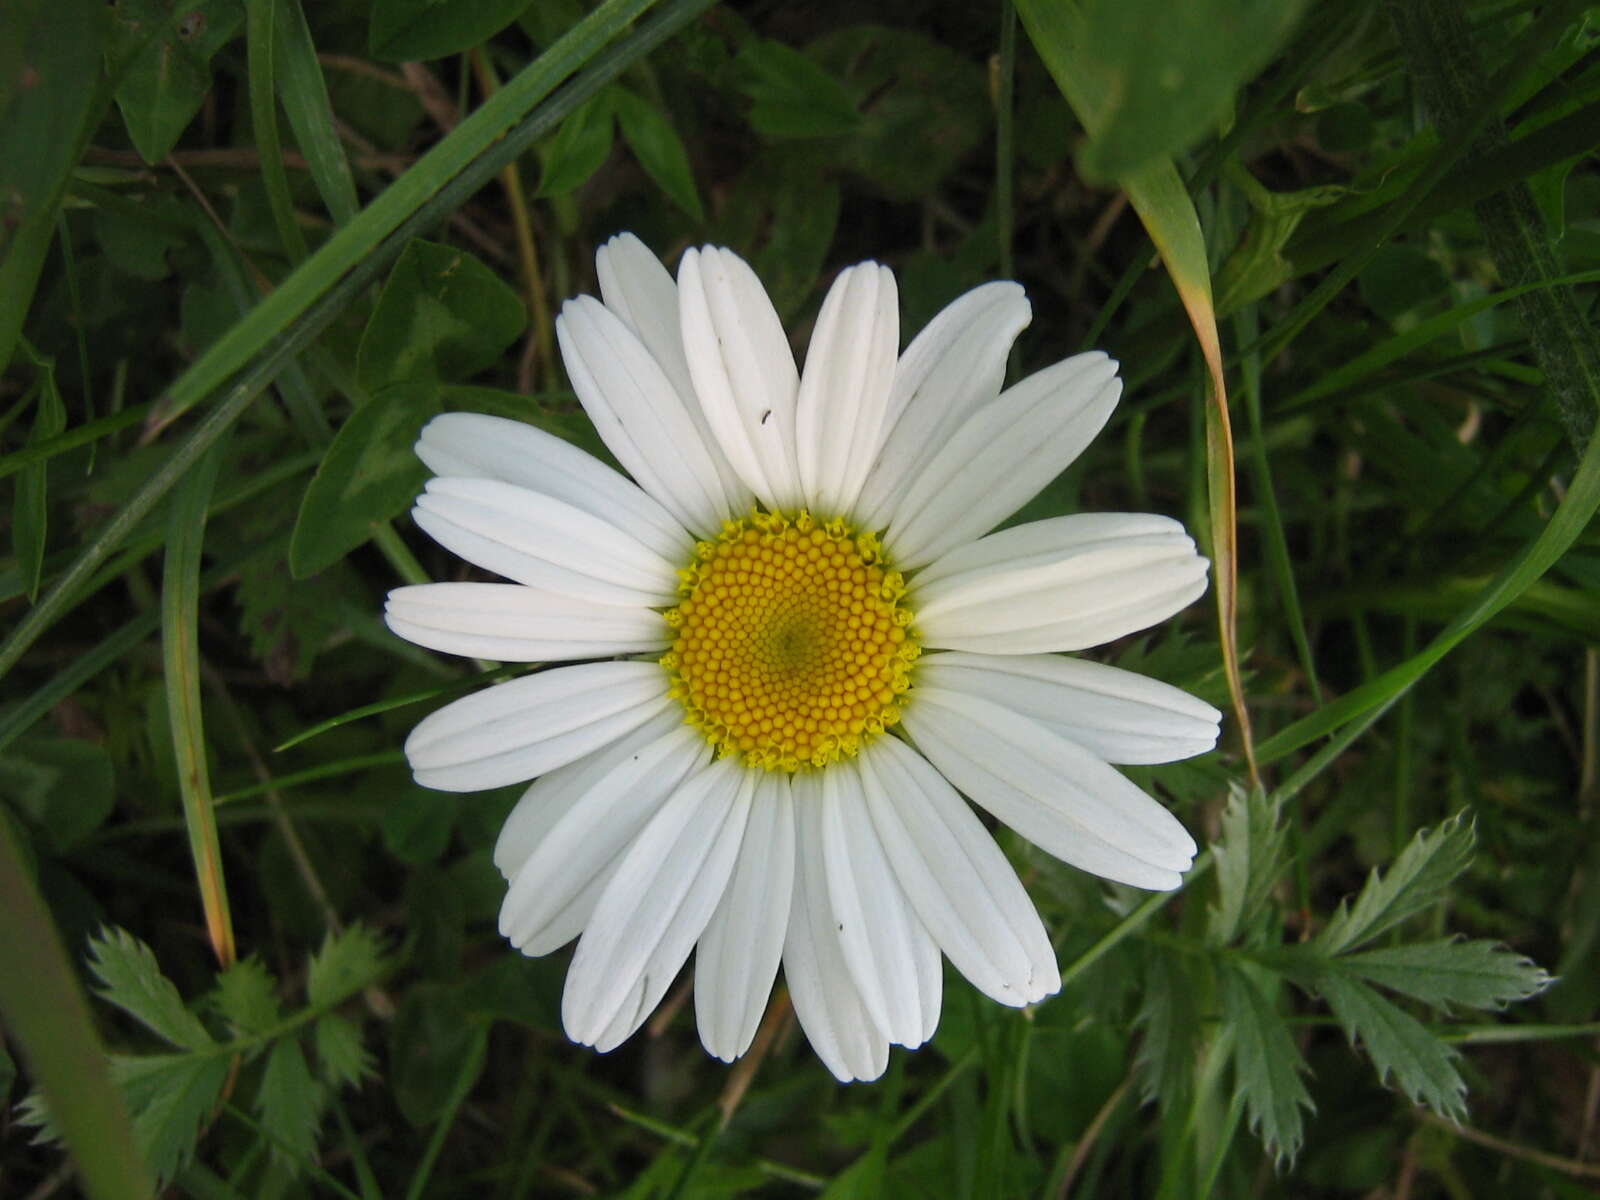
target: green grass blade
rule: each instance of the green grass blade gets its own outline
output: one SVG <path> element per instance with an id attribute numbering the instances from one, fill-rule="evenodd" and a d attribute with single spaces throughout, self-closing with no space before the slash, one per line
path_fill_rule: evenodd
<path id="1" fill-rule="evenodd" d="M 1261 762 L 1275 761 L 1350 722 L 1390 706 L 1458 644 L 1518 598 L 1572 547 L 1600 507 L 1600 439 L 1592 439 L 1563 499 L 1545 527 L 1422 651 L 1260 743 Z"/>
<path id="2" fill-rule="evenodd" d="M 9 1034 L 20 1047 L 51 1114 L 76 1163 L 80 1182 L 89 1200 L 146 1200 L 154 1195 L 148 1172 L 137 1150 L 133 1130 L 119 1090 L 111 1083 L 105 1054 L 85 996 L 47 910 L 23 863 L 12 820 L 0 813 L 0 1013 Z"/>
<path id="3" fill-rule="evenodd" d="M 276 11 L 275 27 L 278 39 L 275 58 L 280 99 L 296 141 L 307 162 L 313 180 L 336 226 L 348 224 L 359 212 L 359 200 L 349 163 L 338 137 L 327 87 L 307 22 L 299 0 L 274 0 Z"/>
<path id="4" fill-rule="evenodd" d="M 297 222 L 284 163 L 275 98 L 276 88 L 279 13 L 277 0 L 249 0 L 247 22 L 248 85 L 253 129 L 259 153 L 261 176 L 281 244 L 291 262 L 298 263 L 307 257 L 308 248 Z"/>
<path id="5" fill-rule="evenodd" d="M 198 624 L 201 561 L 207 508 L 221 462 L 223 447 L 220 443 L 199 459 L 174 495 L 163 575 L 162 622 L 165 688 L 180 790 L 210 940 L 219 963 L 225 968 L 235 960 L 236 952 L 210 787 L 202 712 Z"/>
<path id="6" fill-rule="evenodd" d="M 237 373 L 220 403 L 208 412 L 183 445 L 115 515 L 0 647 L 0 677 L 9 671 L 38 637 L 70 606 L 77 590 L 185 472 L 188 466 L 226 431 L 270 381 L 386 267 L 412 235 L 425 231 L 478 190 L 485 181 L 636 61 L 709 6 L 712 0 L 672 0 L 659 15 L 593 63 L 583 78 L 525 117 L 511 132 L 489 140 L 462 170 L 443 183 L 431 167 L 426 181 L 409 184 L 404 194 L 421 206 L 405 214 L 386 200 L 448 144 L 459 157 L 463 132 L 474 129 L 473 147 L 498 125 L 473 122 L 494 103 L 487 104 L 362 213 L 362 218 L 338 234 L 207 352 L 169 391 L 163 423 L 170 421 L 174 397 L 188 408 Z M 591 26 L 603 15 L 619 27 L 640 4 L 611 0 L 520 75 L 516 84 L 535 74 L 546 83 L 541 96 L 555 86 L 547 76 L 599 36 Z M 372 214 L 382 208 L 382 226 L 392 230 L 379 246 L 365 246 L 365 238 L 373 233 Z M 332 285 L 320 277 L 331 268 L 339 278 Z M 350 237 L 362 224 L 353 259 Z M 494 99 L 513 91 L 509 84 Z M 526 102 L 528 84 L 519 90 Z"/>

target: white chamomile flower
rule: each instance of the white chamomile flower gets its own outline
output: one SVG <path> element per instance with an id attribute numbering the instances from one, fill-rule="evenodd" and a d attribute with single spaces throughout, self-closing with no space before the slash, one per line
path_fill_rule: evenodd
<path id="1" fill-rule="evenodd" d="M 557 324 L 562 353 L 577 396 L 631 481 L 564 441 L 524 424 L 481 415 L 445 414 L 426 426 L 416 451 L 435 474 L 415 507 L 415 521 L 447 550 L 511 583 L 445 583 L 397 588 L 386 616 L 396 634 L 433 650 L 506 662 L 605 660 L 541 670 L 457 700 L 421 721 L 405 746 L 419 784 L 457 792 L 534 781 L 505 824 L 494 857 L 509 884 L 499 928 L 524 954 L 543 955 L 579 938 L 565 986 L 563 1021 L 572 1039 L 608 1051 L 636 1032 L 694 951 L 696 1019 L 705 1048 L 728 1061 L 749 1048 L 781 962 L 797 1017 L 823 1063 L 841 1080 L 879 1077 L 892 1043 L 915 1048 L 933 1035 L 941 1005 L 941 951 L 982 992 L 1013 1007 L 1037 1002 L 1061 986 L 1054 951 L 1030 899 L 968 799 L 1066 863 L 1138 888 L 1177 888 L 1197 849 L 1177 819 L 1108 764 L 1160 764 L 1211 749 L 1220 714 L 1188 694 L 1133 673 L 1056 654 L 1098 645 L 1166 619 L 1203 594 L 1208 566 L 1178 522 L 1156 515 L 1077 514 L 990 532 L 1075 458 L 1105 423 L 1121 392 L 1116 363 L 1100 352 L 1077 355 L 1001 391 L 1008 352 L 1031 315 L 1021 287 L 1003 281 L 976 288 L 945 308 L 901 354 L 895 277 L 871 261 L 843 271 L 824 300 L 801 373 L 772 304 L 749 265 L 723 248 L 688 250 L 675 281 L 635 236 L 620 235 L 598 251 L 601 297 L 569 300 Z"/>

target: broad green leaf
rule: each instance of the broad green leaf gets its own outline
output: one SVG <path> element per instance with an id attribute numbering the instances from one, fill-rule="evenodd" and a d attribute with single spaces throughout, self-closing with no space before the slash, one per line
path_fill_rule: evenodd
<path id="1" fill-rule="evenodd" d="M 529 0 L 392 0 L 373 0 L 368 46 L 374 56 L 392 61 L 424 60 L 444 57 L 479 45 L 510 24 L 529 6 Z"/>
<path id="2" fill-rule="evenodd" d="M 1261 788 L 1249 789 L 1238 783 L 1231 786 L 1228 804 L 1222 816 L 1222 836 L 1214 848 L 1218 883 L 1218 900 L 1210 915 L 1210 934 L 1218 944 L 1226 944 L 1247 930 L 1272 890 L 1283 866 L 1285 829 L 1280 820 L 1280 806 L 1269 799 Z"/>
<path id="3" fill-rule="evenodd" d="M 310 960 L 307 985 L 309 1003 L 316 1008 L 330 1008 L 377 980 L 385 970 L 382 942 L 367 926 L 356 924 L 339 933 L 328 933 L 321 950 Z"/>
<path id="4" fill-rule="evenodd" d="M 269 970 L 255 956 L 235 962 L 219 975 L 212 1001 L 214 1008 L 239 1034 L 248 1035 L 260 1034 L 274 1028 L 282 1019 L 281 1008 L 276 992 L 276 982 Z"/>
<path id="5" fill-rule="evenodd" d="M 881 191 L 898 200 L 914 203 L 932 193 L 953 170 L 966 161 L 991 128 L 991 107 L 985 74 L 980 63 L 916 31 L 872 25 L 853 25 L 821 36 L 807 48 L 807 56 L 840 81 L 860 111 L 860 121 L 835 152 L 839 163 L 871 181 Z"/>
<path id="6" fill-rule="evenodd" d="M 88 83 L 101 77 L 103 44 L 109 24 L 106 5 L 93 3 L 58 4 L 51 0 L 6 0 L 0 38 L 0 374 L 10 367 L 26 314 L 31 313 L 40 272 L 58 228 L 58 208 L 84 145 L 108 100 L 104 90 Z"/>
<path id="7" fill-rule="evenodd" d="M 246 17 L 243 0 L 202 0 L 180 6 L 175 0 L 117 0 L 113 8 L 113 35 L 107 56 L 114 70 L 126 55 L 133 54 L 115 95 L 131 139 L 146 163 L 158 163 L 170 151 L 200 107 L 211 86 L 210 65 L 211 57 L 239 31 Z"/>
<path id="8" fill-rule="evenodd" d="M 112 1057 L 112 1076 L 121 1085 L 133 1117 L 134 1133 L 154 1172 L 163 1183 L 171 1179 L 181 1167 L 193 1158 L 200 1132 L 213 1116 L 232 1067 L 228 1055 L 199 1056 L 178 1054 L 135 1057 Z"/>
<path id="9" fill-rule="evenodd" d="M 175 986 L 165 977 L 149 947 L 120 928 L 108 927 L 89 942 L 89 966 L 103 986 L 98 994 L 127 1013 L 172 1045 L 198 1051 L 211 1048 L 215 1043 L 197 1017 L 186 1008 Z"/>
<path id="10" fill-rule="evenodd" d="M 319 1073 L 324 1081 L 333 1086 L 359 1086 L 374 1074 L 372 1058 L 363 1045 L 362 1030 L 358 1024 L 336 1013 L 327 1013 L 317 1020 L 312 1030 Z"/>
<path id="11" fill-rule="evenodd" d="M 614 139 L 615 88 L 603 92 L 571 114 L 540 151 L 541 173 L 537 197 L 565 196 L 584 184 L 604 163 L 611 151 Z"/>
<path id="12" fill-rule="evenodd" d="M 1533 961 L 1491 941 L 1447 938 L 1375 949 L 1339 957 L 1335 962 L 1339 970 L 1354 972 L 1372 982 L 1439 1007 L 1459 1006 L 1489 1010 L 1536 995 L 1551 984 L 1551 977 Z"/>
<path id="13" fill-rule="evenodd" d="M 1304 1111 L 1315 1108 L 1300 1076 L 1307 1066 L 1284 1021 L 1254 975 L 1231 967 L 1218 971 L 1223 1017 L 1234 1038 L 1233 1057 L 1236 1085 L 1244 1095 L 1249 1124 L 1276 1160 L 1293 1159 L 1303 1139 Z M 1269 980 L 1276 991 L 1277 976 L 1261 972 L 1259 978 Z"/>
<path id="14" fill-rule="evenodd" d="M 409 243 L 391 273 L 363 335 L 358 356 L 358 373 L 361 386 L 371 393 L 390 383 L 428 379 L 465 379 L 491 365 L 526 326 L 526 314 L 518 293 L 468 252 L 415 238 Z"/>
<path id="15" fill-rule="evenodd" d="M 464 1019 L 459 1004 L 459 988 L 435 983 L 425 983 L 410 987 L 389 1030 L 389 1080 L 395 1101 L 406 1119 L 416 1128 L 430 1124 L 444 1111 L 459 1084 L 463 1067 L 482 1033 L 480 1023 Z"/>
<path id="16" fill-rule="evenodd" d="M 60 853 L 76 847 L 104 823 L 114 805 L 114 769 L 107 751 L 96 743 L 76 738 L 28 737 L 0 757 L 0 791 L 51 850 Z"/>
<path id="17" fill-rule="evenodd" d="M 437 861 L 448 847 L 460 807 L 456 797 L 413 786 L 400 795 L 393 797 L 385 809 L 380 826 L 385 846 L 402 861 L 417 865 Z"/>
<path id="18" fill-rule="evenodd" d="M 1356 948 L 1438 900 L 1442 892 L 1469 864 L 1475 839 L 1472 825 L 1458 815 L 1430 829 L 1419 830 L 1386 874 L 1375 870 L 1353 902 L 1343 902 L 1313 944 L 1317 951 L 1329 957 Z"/>
<path id="19" fill-rule="evenodd" d="M 1458 1054 L 1414 1018 L 1364 984 L 1336 975 L 1329 975 L 1319 981 L 1319 989 L 1351 1040 L 1364 1044 L 1382 1082 L 1392 1077 L 1412 1101 L 1425 1104 L 1440 1115 L 1457 1120 L 1465 1115 L 1465 1086 L 1455 1065 Z"/>
<path id="20" fill-rule="evenodd" d="M 697 223 L 705 218 L 687 153 L 681 139 L 665 113 L 641 97 L 619 87 L 612 90 L 615 113 L 623 135 L 642 168 L 672 201 Z"/>
<path id="21" fill-rule="evenodd" d="M 1076 58 L 1086 84 L 1102 97 L 1092 139 L 1081 151 L 1078 164 L 1088 178 L 1119 178 L 1181 152 L 1217 127 L 1239 88 L 1269 62 L 1298 19 L 1304 0 L 1187 0 L 1179 5 L 1166 0 L 1082 0 L 1081 37 Z"/>
<path id="22" fill-rule="evenodd" d="M 331 566 L 371 538 L 376 527 L 405 511 L 421 489 L 429 474 L 412 449 L 425 423 L 440 411 L 437 385 L 427 378 L 388 385 L 375 393 L 340 429 L 303 497 L 290 545 L 289 566 L 296 579 L 304 579 Z"/>
<path id="23" fill-rule="evenodd" d="M 288 1163 L 298 1165 L 311 1161 L 314 1151 L 326 1093 L 310 1073 L 297 1038 L 285 1036 L 275 1044 L 268 1058 L 258 1088 L 255 1105 L 263 1126 L 274 1134 L 273 1154 Z"/>
<path id="24" fill-rule="evenodd" d="M 758 37 L 745 44 L 734 60 L 739 72 L 741 89 L 754 103 L 747 117 L 753 130 L 770 137 L 832 137 L 853 133 L 861 119 L 852 98 L 843 85 L 808 56 L 780 42 Z"/>
<path id="25" fill-rule="evenodd" d="M 1211 391 L 1205 413 L 1206 483 L 1220 644 L 1232 707 L 1252 786 L 1259 783 L 1249 710 L 1245 702 L 1237 637 L 1237 507 L 1231 418 L 1206 245 L 1194 205 L 1172 161 L 1157 154 L 1118 172 L 1117 178 L 1160 254 L 1189 318 L 1210 375 Z M 1112 117 L 1113 94 L 1105 90 L 1106 79 L 1098 63 L 1099 48 L 1089 41 L 1082 12 L 1074 5 L 1048 0 L 1017 0 L 1017 12 L 1056 83 L 1091 136 L 1098 136 Z"/>

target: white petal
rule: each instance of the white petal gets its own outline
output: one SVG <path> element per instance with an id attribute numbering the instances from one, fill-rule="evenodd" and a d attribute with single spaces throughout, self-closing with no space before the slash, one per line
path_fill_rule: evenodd
<path id="1" fill-rule="evenodd" d="M 512 944 L 530 956 L 545 955 L 569 941 L 587 926 L 605 885 L 615 873 L 629 844 L 690 772 L 704 764 L 710 750 L 704 740 L 669 709 L 651 723 L 652 738 L 644 743 L 630 738 L 631 750 L 591 755 L 576 766 L 587 766 L 579 779 L 561 780 L 552 786 L 557 816 L 517 869 L 500 911 L 499 930 Z M 537 801 L 536 789 L 555 777 L 549 776 L 535 784 L 526 799 Z M 522 839 L 530 832 L 520 829 L 513 836 Z M 516 848 L 508 845 L 504 857 Z"/>
<path id="2" fill-rule="evenodd" d="M 568 811 L 581 802 L 591 788 L 629 757 L 683 724 L 681 713 L 669 708 L 625 735 L 586 756 L 546 774 L 529 786 L 503 824 L 492 855 L 496 867 L 509 884 L 535 849 Z"/>
<path id="3" fill-rule="evenodd" d="M 606 445 L 640 485 L 688 529 L 703 537 L 717 532 L 725 520 L 737 516 L 723 487 L 717 464 L 685 400 L 638 337 L 617 315 L 592 297 L 581 296 L 566 303 L 556 323 L 563 359 L 576 393 Z"/>
<path id="4" fill-rule="evenodd" d="M 1053 948 L 1035 909 L 1008 861 L 972 810 L 933 766 L 898 738 L 879 738 L 858 757 L 868 811 L 894 872 L 918 917 L 958 970 L 981 991 L 1004 1004 L 1015 1006 L 1034 1003 L 1059 989 L 1060 981 Z"/>
<path id="5" fill-rule="evenodd" d="M 751 814 L 735 871 L 696 949 L 694 994 L 698 1027 L 703 1044 L 714 1057 L 730 1062 L 748 1050 L 765 1011 L 782 954 L 794 888 L 795 860 L 794 812 L 789 776 L 765 771 L 756 781 Z"/>
<path id="6" fill-rule="evenodd" d="M 733 759 L 721 759 L 690 776 L 659 809 L 629 847 L 590 918 L 568 972 L 562 1003 L 563 1024 L 570 1038 L 607 1052 L 631 1034 L 666 992 L 713 913 L 734 866 L 749 813 L 754 781 L 750 771 Z"/>
<path id="7" fill-rule="evenodd" d="M 389 592 L 384 617 L 391 630 L 408 641 L 442 652 L 505 662 L 537 662 L 604 657 L 662 649 L 671 643 L 671 632 L 659 612 L 646 608 L 596 604 L 522 585 L 467 582 L 450 582 L 402 587 Z"/>
<path id="8" fill-rule="evenodd" d="M 913 570 L 989 531 L 1034 496 L 1080 454 L 1106 423 L 1122 390 L 1114 362 L 1098 351 L 1074 357 L 1028 378 L 973 414 L 941 446 L 896 502 L 885 538 L 902 570 Z"/>
<path id="9" fill-rule="evenodd" d="M 404 749 L 419 785 L 447 791 L 481 790 L 529 780 L 582 757 L 635 729 L 669 706 L 667 673 L 655 662 L 606 662 L 565 667 L 507 681 L 457 700 L 424 718 L 408 737 Z"/>
<path id="10" fill-rule="evenodd" d="M 795 891 L 784 948 L 784 971 L 796 1017 L 819 1058 L 841 1082 L 878 1079 L 887 1066 L 889 1041 L 878 1031 L 863 1005 L 840 946 L 837 924 L 828 893 L 821 826 L 821 792 L 815 772 L 794 775 L 796 855 Z"/>
<path id="11" fill-rule="evenodd" d="M 1110 763 L 1151 764 L 1176 761 L 1209 751 L 1216 745 L 1221 714 L 1209 704 L 1177 688 L 1142 675 L 1095 662 L 1052 655 L 982 655 L 952 652 L 926 655 L 917 662 L 917 682 L 985 698 L 1037 721 Z"/>
<path id="12" fill-rule="evenodd" d="M 967 796 L 1046 851 L 1072 865 L 1113 880 L 1155 890 L 1169 890 L 1181 885 L 1181 873 L 1191 866 L 1196 845 L 1175 817 L 1107 764 L 1043 726 L 983 699 L 932 687 L 920 687 L 906 699 L 903 722 L 925 756 Z"/>
<path id="13" fill-rule="evenodd" d="M 1031 319 L 1031 308 L 1021 287 L 1013 282 L 991 282 L 964 294 L 936 315 L 899 358 L 881 451 L 865 482 L 855 511 L 861 527 L 879 531 L 889 523 L 897 501 L 952 433 L 969 415 L 998 396 L 1012 342 Z"/>
<path id="14" fill-rule="evenodd" d="M 686 560 L 694 545 L 681 523 L 635 484 L 573 444 L 526 423 L 476 413 L 447 413 L 434 418 L 423 429 L 415 452 L 436 475 L 498 480 L 553 497 L 626 531 L 661 556 L 675 562 Z"/>
<path id="15" fill-rule="evenodd" d="M 636 334 L 671 382 L 718 475 L 726 508 L 736 516 L 750 508 L 752 497 L 719 448 L 696 398 L 683 346 L 677 286 L 669 272 L 638 238 L 626 232 L 611 239 L 596 252 L 596 265 L 603 303 Z"/>
<path id="16" fill-rule="evenodd" d="M 906 900 L 866 810 L 861 779 L 853 763 L 820 771 L 822 795 L 821 823 L 826 882 L 841 949 L 861 1000 L 877 1027 L 891 1043 L 914 1047 L 925 1041 L 921 970 L 922 942 L 933 942 Z"/>
<path id="17" fill-rule="evenodd" d="M 680 263 L 678 281 L 683 344 L 697 396 L 712 432 L 739 476 L 767 507 L 793 511 L 802 501 L 795 447 L 795 406 L 799 380 L 793 356 L 774 307 L 750 266 L 730 251 L 710 246 L 686 251 Z"/>
<path id="18" fill-rule="evenodd" d="M 1020 654 L 1079 649 L 1100 644 L 1167 619 L 1204 593 L 1208 565 L 1177 521 L 1149 514 L 1079 514 L 1034 522 L 998 532 L 945 554 L 915 578 L 912 602 L 923 647 L 997 654 Z"/>
<path id="19" fill-rule="evenodd" d="M 822 305 L 809 346 L 798 395 L 795 420 L 799 476 L 806 505 L 824 519 L 852 511 L 868 471 L 882 445 L 895 374 L 899 324 L 897 291 L 892 271 L 869 261 L 841 272 Z"/>
<path id="20" fill-rule="evenodd" d="M 417 524 L 440 544 L 471 563 L 522 584 L 604 604 L 649 607 L 675 604 L 678 564 L 664 558 L 610 522 L 548 496 L 495 480 L 460 478 L 431 479 L 412 514 Z"/>

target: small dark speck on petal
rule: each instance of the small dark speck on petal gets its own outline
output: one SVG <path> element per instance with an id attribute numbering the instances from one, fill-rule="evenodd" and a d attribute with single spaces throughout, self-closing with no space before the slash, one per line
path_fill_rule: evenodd
<path id="1" fill-rule="evenodd" d="M 760 420 L 760 424 L 764 425 L 768 420 L 772 414 L 772 409 L 765 410 Z"/>

